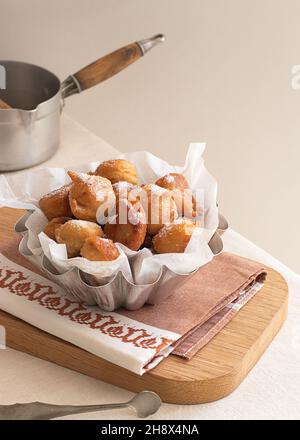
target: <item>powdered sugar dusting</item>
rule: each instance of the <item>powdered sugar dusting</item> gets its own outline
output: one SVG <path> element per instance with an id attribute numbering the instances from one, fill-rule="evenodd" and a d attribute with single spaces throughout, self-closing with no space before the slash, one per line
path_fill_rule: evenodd
<path id="1" fill-rule="evenodd" d="M 129 222 L 133 225 L 137 225 L 139 223 L 145 223 L 145 218 L 144 213 L 133 208 L 131 208 L 128 212 L 128 218 Z"/>
<path id="2" fill-rule="evenodd" d="M 66 195 L 69 191 L 71 186 L 70 184 L 58 188 L 43 196 L 42 199 L 47 199 L 57 195 L 66 193 Z"/>
<path id="3" fill-rule="evenodd" d="M 96 230 L 97 229 L 101 230 L 100 226 L 97 224 L 93 222 L 85 220 L 79 220 L 75 219 L 77 220 L 70 220 L 63 225 L 61 226 L 67 227 L 72 224 L 72 228 L 80 230 L 83 228 L 91 228 Z"/>
<path id="4" fill-rule="evenodd" d="M 160 196 L 169 192 L 168 190 L 159 186 L 155 184 L 149 184 L 148 186 L 147 184 L 147 189 L 149 189 L 150 190 L 152 194 L 159 196 Z"/>
<path id="5" fill-rule="evenodd" d="M 124 189 L 131 189 L 135 186 L 134 185 L 126 181 L 120 181 L 113 184 L 113 188 L 117 191 Z"/>
<path id="6" fill-rule="evenodd" d="M 164 180 L 168 183 L 174 183 L 175 179 L 174 176 L 173 176 L 169 174 L 165 176 L 164 175 Z"/>
<path id="7" fill-rule="evenodd" d="M 112 240 L 108 239 L 109 238 L 99 237 L 100 240 L 108 244 L 111 243 L 113 243 Z"/>
<path id="8" fill-rule="evenodd" d="M 159 233 L 158 233 L 160 237 L 164 237 L 177 225 L 183 224 L 187 225 L 188 229 L 187 229 L 188 231 L 190 227 L 191 228 L 193 229 L 191 231 L 195 229 L 197 227 L 196 224 L 191 221 L 191 220 L 184 217 L 180 217 L 170 223 L 166 223 L 162 229 L 160 229 Z"/>
<path id="9" fill-rule="evenodd" d="M 90 188 L 90 190 L 94 195 L 97 202 L 102 202 L 108 199 L 113 199 L 114 195 L 111 184 L 108 180 L 103 178 L 100 176 L 91 175 L 84 173 L 76 173 L 76 176 L 85 184 Z M 76 181 L 72 184 L 76 185 Z"/>

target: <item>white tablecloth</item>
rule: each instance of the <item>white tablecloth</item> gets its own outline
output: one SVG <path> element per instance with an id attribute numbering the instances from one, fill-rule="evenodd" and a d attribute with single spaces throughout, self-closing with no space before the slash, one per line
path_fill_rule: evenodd
<path id="1" fill-rule="evenodd" d="M 223 235 L 226 250 L 261 261 L 281 272 L 288 282 L 290 293 L 288 318 L 282 329 L 266 352 L 241 385 L 229 396 L 219 401 L 209 404 L 185 406 L 164 404 L 153 419 L 291 419 L 300 419 L 300 277 L 270 255 L 231 229 Z M 0 350 L 0 404 L 5 404 L 38 400 L 59 404 L 89 404 L 125 401 L 132 396 L 130 392 L 16 351 L 10 349 Z M 54 157 L 45 164 L 52 166 L 69 166 L 95 160 L 104 160 L 116 156 L 118 151 L 66 116 L 62 117 L 62 145 Z M 132 419 L 136 417 L 128 410 L 119 410 L 112 412 L 95 413 L 65 417 L 64 419 Z"/>

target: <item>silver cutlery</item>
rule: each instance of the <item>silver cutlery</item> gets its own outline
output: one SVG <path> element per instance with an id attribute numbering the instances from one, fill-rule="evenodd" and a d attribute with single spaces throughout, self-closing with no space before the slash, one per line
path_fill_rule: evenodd
<path id="1" fill-rule="evenodd" d="M 39 402 L 21 403 L 9 405 L 0 405 L 0 420 L 47 420 L 68 415 L 100 411 L 107 410 L 111 410 L 123 408 L 130 408 L 134 409 L 138 417 L 143 418 L 147 417 L 157 412 L 161 405 L 161 399 L 156 393 L 149 391 L 142 391 L 134 396 L 129 402 L 121 403 L 77 406 L 67 405 L 57 405 Z"/>

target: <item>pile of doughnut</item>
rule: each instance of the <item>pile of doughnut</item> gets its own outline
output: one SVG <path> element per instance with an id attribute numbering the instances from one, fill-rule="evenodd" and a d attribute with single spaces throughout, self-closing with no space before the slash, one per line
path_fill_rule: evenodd
<path id="1" fill-rule="evenodd" d="M 170 173 L 159 178 L 156 182 L 139 186 L 136 168 L 134 164 L 124 159 L 115 159 L 102 162 L 94 172 L 82 173 L 71 171 L 67 172 L 72 182 L 43 196 L 39 201 L 39 206 L 48 220 L 43 233 L 60 244 L 65 244 L 67 252 L 69 258 L 81 256 L 91 261 L 111 261 L 117 259 L 120 253 L 115 243 L 120 243 L 133 251 L 146 247 L 154 253 L 183 253 L 195 229 L 201 226 L 197 218 L 198 213 L 195 200 L 192 196 L 188 211 L 185 195 L 189 185 L 184 175 L 179 173 Z M 101 207 L 106 213 L 114 207 L 114 221 L 106 221 L 104 225 L 98 214 Z M 120 220 L 121 215 L 120 207 L 125 207 L 126 222 Z"/>

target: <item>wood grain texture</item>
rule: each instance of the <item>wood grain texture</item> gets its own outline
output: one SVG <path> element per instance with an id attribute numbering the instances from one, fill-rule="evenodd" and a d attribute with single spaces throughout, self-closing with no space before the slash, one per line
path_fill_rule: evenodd
<path id="1" fill-rule="evenodd" d="M 113 52 L 92 63 L 74 74 L 80 85 L 82 90 L 84 90 L 94 86 L 113 76 L 137 60 L 142 56 L 142 51 L 137 43 L 132 43 Z"/>
<path id="2" fill-rule="evenodd" d="M 1 99 L 0 100 L 0 109 L 10 109 L 11 107 L 5 102 Z"/>
<path id="3" fill-rule="evenodd" d="M 7 335 L 7 345 L 13 348 L 118 386 L 134 391 L 148 389 L 157 392 L 164 402 L 186 404 L 210 402 L 221 398 L 232 392 L 244 379 L 271 342 L 280 328 L 286 317 L 288 300 L 288 290 L 286 282 L 280 274 L 269 268 L 267 280 L 263 288 L 212 341 L 208 344 L 191 360 L 187 361 L 175 356 L 170 356 L 149 372 L 140 377 L 135 374 L 108 362 L 73 345 L 36 328 L 4 312 L 0 312 L 0 324 L 5 326 Z M 22 210 L 14 211 L 3 207 L 0 211 L 0 242 L 9 239 L 14 235 L 13 228 L 14 221 L 22 215 Z"/>

